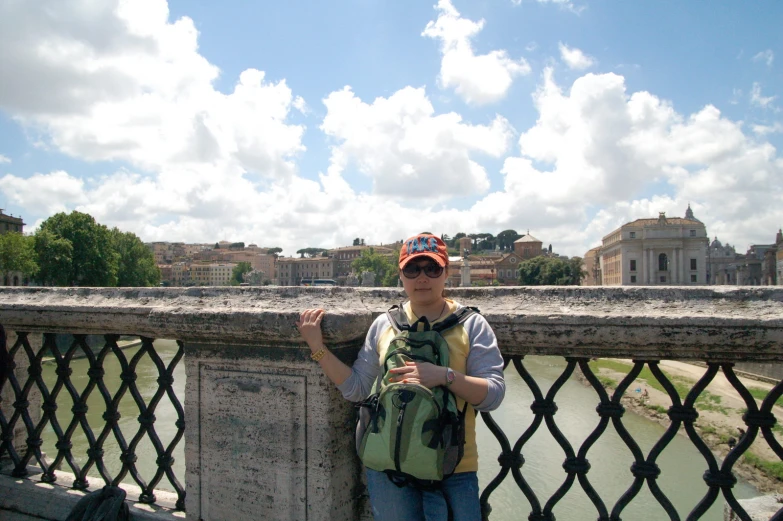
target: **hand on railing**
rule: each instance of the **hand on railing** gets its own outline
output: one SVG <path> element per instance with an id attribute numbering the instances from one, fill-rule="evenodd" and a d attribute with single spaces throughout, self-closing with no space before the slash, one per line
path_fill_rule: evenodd
<path id="1" fill-rule="evenodd" d="M 321 330 L 321 323 L 326 311 L 322 309 L 307 309 L 301 313 L 299 320 L 295 323 L 302 337 L 308 345 L 313 353 L 324 347 L 322 331 Z"/>

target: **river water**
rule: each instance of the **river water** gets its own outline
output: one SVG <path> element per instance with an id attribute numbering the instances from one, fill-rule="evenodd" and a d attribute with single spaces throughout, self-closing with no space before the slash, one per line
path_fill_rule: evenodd
<path id="1" fill-rule="evenodd" d="M 685 436 L 677 435 L 657 460 L 662 472 L 658 480 L 659 486 L 675 506 L 683 519 L 708 490 L 701 477 L 707 467 L 702 456 Z M 614 504 L 632 482 L 632 455 L 610 423 L 605 432 L 588 453 L 591 469 L 587 476 L 610 512 Z M 567 477 L 562 468 L 564 453 L 543 423 L 523 449 L 524 460 L 523 475 L 537 495 L 542 508 Z M 596 393 L 573 377 L 561 389 L 555 399 L 559 409 L 554 418 L 576 453 L 584 440 L 600 421 L 595 410 L 598 400 Z M 492 415 L 513 444 L 534 419 L 530 407 L 533 395 L 511 365 L 506 372 L 507 393 L 504 404 Z M 525 519 L 530 511 L 529 503 L 510 474 L 491 496 L 491 521 L 507 521 Z M 597 519 L 598 513 L 576 480 L 570 490 L 554 509 L 556 518 L 567 521 Z M 483 423 L 478 421 L 477 436 L 481 460 L 479 479 L 482 490 L 499 471 L 494 455 L 500 452 L 499 444 Z M 657 423 L 627 411 L 622 422 L 646 455 L 666 430 Z M 645 485 L 622 514 L 622 519 L 652 521 L 669 519 Z M 566 361 L 553 357 L 527 357 L 524 363 L 544 394 L 562 372 Z M 175 435 L 176 411 L 165 396 L 157 408 L 155 429 L 165 447 Z M 137 367 L 136 385 L 147 403 L 157 389 L 157 370 L 146 355 Z M 138 409 L 127 391 L 120 405 L 121 414 L 120 427 L 128 444 L 138 430 Z M 137 465 L 143 478 L 149 482 L 156 470 L 154 448 L 145 435 L 137 449 Z M 89 410 L 87 418 L 97 438 L 103 426 L 104 401 L 96 387 L 88 400 Z M 104 446 L 104 460 L 111 475 L 120 469 L 120 448 L 110 433 Z M 119 387 L 120 364 L 110 354 L 104 365 L 104 379 L 111 394 Z M 88 360 L 72 360 L 72 381 L 78 393 L 87 385 Z M 70 397 L 64 388 L 59 395 L 57 416 L 64 431 L 72 417 Z M 167 340 L 155 340 L 155 349 L 166 365 L 177 352 L 176 342 Z M 180 401 L 184 402 L 185 373 L 184 360 L 180 362 L 174 374 L 174 390 Z M 174 452 L 176 474 L 184 487 L 184 438 Z M 758 492 L 746 482 L 741 480 L 733 489 L 737 498 L 757 497 Z M 73 455 L 85 454 L 88 445 L 78 427 L 73 438 Z M 49 454 L 56 454 L 54 431 L 49 426 L 44 433 L 43 450 Z M 723 500 L 719 498 L 702 520 L 722 521 Z M 56 380 L 53 364 L 44 364 L 44 379 L 50 387 Z M 138 346 L 122 351 L 129 360 L 137 352 Z M 157 488 L 173 491 L 165 476 Z M 86 461 L 86 456 L 76 456 L 80 465 Z M 89 475 L 100 476 L 93 467 Z M 128 474 L 125 481 L 133 482 Z"/>

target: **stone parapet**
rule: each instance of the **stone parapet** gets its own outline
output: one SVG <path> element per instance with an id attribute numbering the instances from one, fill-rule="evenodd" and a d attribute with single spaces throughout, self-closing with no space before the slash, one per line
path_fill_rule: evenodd
<path id="1" fill-rule="evenodd" d="M 541 354 L 567 356 L 599 356 L 742 361 L 779 361 L 783 359 L 783 289 L 763 288 L 700 287 L 696 288 L 662 287 L 607 288 L 601 287 L 506 287 L 498 288 L 462 288 L 449 291 L 451 296 L 463 303 L 479 307 L 495 330 L 505 354 Z M 293 322 L 302 308 L 322 307 L 328 310 L 323 324 L 326 342 L 332 346 L 350 345 L 362 339 L 373 318 L 404 297 L 398 289 L 291 287 L 263 288 L 5 288 L 0 291 L 0 323 L 12 330 L 135 334 L 157 338 L 174 338 L 189 342 L 274 346 L 279 349 L 303 347 Z"/>

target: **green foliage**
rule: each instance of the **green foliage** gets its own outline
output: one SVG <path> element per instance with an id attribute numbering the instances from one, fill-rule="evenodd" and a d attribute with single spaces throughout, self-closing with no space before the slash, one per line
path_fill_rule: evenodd
<path id="1" fill-rule="evenodd" d="M 747 463 L 761 470 L 765 473 L 772 476 L 781 481 L 783 481 L 783 462 L 779 461 L 768 461 L 750 452 L 746 452 L 743 456 Z"/>
<path id="2" fill-rule="evenodd" d="M 520 263 L 520 285 L 579 285 L 585 273 L 582 269 L 582 260 L 579 256 L 568 259 L 560 257 L 554 257 L 538 256 Z"/>
<path id="3" fill-rule="evenodd" d="M 522 236 L 512 229 L 508 229 L 501 232 L 496 236 L 496 240 L 501 250 L 513 250 L 514 241 L 518 240 Z"/>
<path id="4" fill-rule="evenodd" d="M 34 249 L 39 268 L 35 278 L 40 283 L 46 286 L 65 286 L 69 285 L 72 268 L 73 246 L 69 240 L 62 238 L 47 230 L 41 229 L 34 235 Z"/>
<path id="5" fill-rule="evenodd" d="M 270 248 L 267 250 L 267 254 L 277 254 L 282 252 L 283 250 L 282 248 L 278 247 L 272 247 L 274 248 Z"/>
<path id="6" fill-rule="evenodd" d="M 322 248 L 314 248 L 311 247 L 307 248 L 303 248 L 295 252 L 299 254 L 302 259 L 306 256 L 311 258 L 320 255 L 326 255 L 326 250 Z"/>
<path id="7" fill-rule="evenodd" d="M 764 389 L 755 387 L 751 387 L 747 389 L 750 393 L 756 400 L 763 401 L 769 393 L 769 390 Z M 775 404 L 779 406 L 783 407 L 783 397 L 780 397 Z"/>
<path id="8" fill-rule="evenodd" d="M 50 232 L 57 237 L 70 241 L 73 248 L 72 261 L 67 279 L 68 285 L 87 286 L 116 286 L 118 279 L 118 254 L 114 247 L 111 233 L 107 227 L 96 222 L 92 216 L 80 212 L 74 211 L 69 214 L 61 213 L 56 214 L 42 223 L 40 229 Z"/>
<path id="9" fill-rule="evenodd" d="M 370 271 L 375 272 L 375 285 L 389 287 L 396 286 L 398 277 L 396 265 L 386 256 L 376 253 L 372 247 L 362 251 L 361 256 L 355 259 L 351 265 L 353 270 L 361 276 L 362 273 Z"/>
<path id="10" fill-rule="evenodd" d="M 234 242 L 236 243 L 231 243 L 229 246 L 229 250 L 242 250 L 246 247 L 244 242 Z"/>
<path id="11" fill-rule="evenodd" d="M 252 267 L 249 262 L 240 262 L 232 268 L 232 273 L 230 281 L 230 285 L 238 285 L 243 282 L 245 282 L 244 275 L 252 271 Z"/>
<path id="12" fill-rule="evenodd" d="M 117 255 L 117 286 L 124 287 L 134 287 L 157 286 L 161 279 L 161 273 L 155 261 L 152 251 L 146 247 L 139 237 L 130 232 L 123 232 L 116 227 L 111 230 L 111 237 L 114 249 Z"/>
<path id="13" fill-rule="evenodd" d="M 35 257 L 33 238 L 14 232 L 8 232 L 0 235 L 0 271 L 4 276 L 8 275 L 12 272 L 21 272 L 23 275 L 28 276 L 35 274 L 38 269 Z"/>

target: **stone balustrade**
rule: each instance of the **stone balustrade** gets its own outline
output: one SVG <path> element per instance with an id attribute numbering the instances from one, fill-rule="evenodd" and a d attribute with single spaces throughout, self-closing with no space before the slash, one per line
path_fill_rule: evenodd
<path id="1" fill-rule="evenodd" d="M 353 448 L 353 410 L 311 360 L 294 324 L 301 310 L 318 306 L 328 311 L 323 323 L 326 344 L 338 357 L 351 363 L 373 318 L 404 298 L 398 289 L 292 287 L 242 288 L 3 288 L 0 292 L 0 323 L 11 340 L 16 332 L 94 334 L 127 334 L 184 341 L 187 382 L 185 401 L 186 509 L 188 519 L 204 520 L 235 519 L 350 520 L 366 516 L 360 469 Z M 635 288 L 550 287 L 463 288 L 449 291 L 453 299 L 478 307 L 494 328 L 504 356 L 545 355 L 652 360 L 670 359 L 709 362 L 783 362 L 783 288 L 714 287 L 639 287 Z M 16 515 L 63 519 L 36 513 L 36 505 L 19 506 L 0 493 L 0 511 L 16 510 Z M 0 404 L 7 419 L 13 410 L 7 384 Z M 0 491 L 28 487 L 17 481 L 0 485 Z M 60 508 L 71 506 L 78 497 L 72 496 Z M 46 495 L 55 493 L 41 488 L 34 493 Z M 23 445 L 19 431 L 13 443 Z"/>

